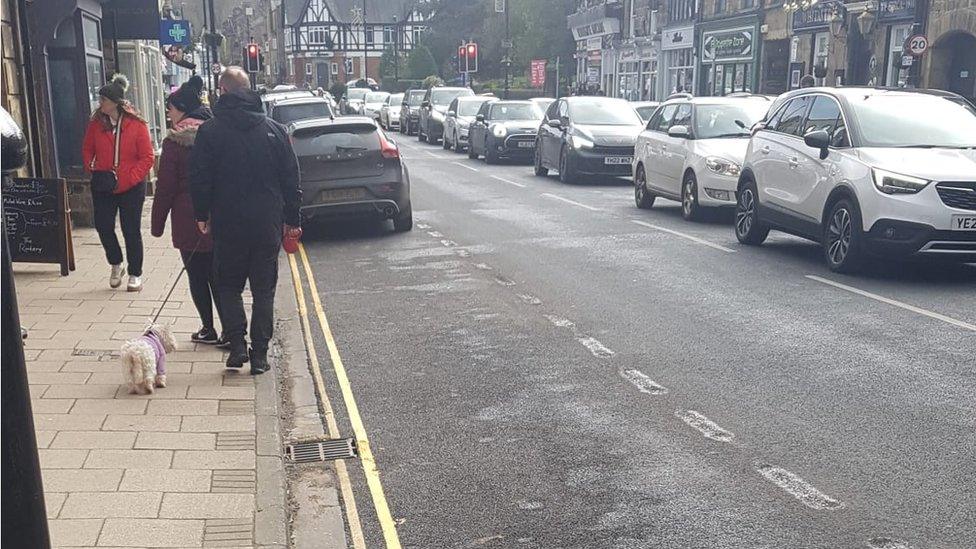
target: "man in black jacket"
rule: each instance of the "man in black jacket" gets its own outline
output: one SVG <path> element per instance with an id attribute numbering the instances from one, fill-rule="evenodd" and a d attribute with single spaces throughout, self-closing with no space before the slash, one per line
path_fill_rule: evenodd
<path id="1" fill-rule="evenodd" d="M 221 94 L 213 111 L 215 117 L 200 126 L 190 158 L 190 187 L 197 222 L 202 232 L 212 232 L 214 241 L 214 265 L 217 289 L 221 303 L 223 328 L 231 347 L 226 367 L 239 368 L 250 359 L 252 374 L 260 374 L 268 370 L 267 352 L 273 329 L 273 307 L 278 269 L 278 257 L 284 230 L 299 226 L 301 194 L 297 161 L 285 128 L 265 115 L 260 97 L 249 89 L 249 76 L 239 67 L 228 67 L 221 75 L 219 82 Z M 249 355 L 246 344 L 247 322 L 242 296 L 246 281 L 249 282 L 253 300 L 251 326 L 251 351 Z"/>

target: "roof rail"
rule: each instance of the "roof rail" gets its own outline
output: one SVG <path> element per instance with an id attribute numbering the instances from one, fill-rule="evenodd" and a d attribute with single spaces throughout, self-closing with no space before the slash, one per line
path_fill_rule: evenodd
<path id="1" fill-rule="evenodd" d="M 686 92 L 676 92 L 669 95 L 666 99 L 667 100 L 682 98 L 690 99 L 694 97 L 692 93 Z"/>

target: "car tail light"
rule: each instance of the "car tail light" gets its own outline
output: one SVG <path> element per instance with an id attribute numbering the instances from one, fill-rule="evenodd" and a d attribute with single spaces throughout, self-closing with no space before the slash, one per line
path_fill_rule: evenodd
<path id="1" fill-rule="evenodd" d="M 383 132 L 378 132 L 382 157 L 389 159 L 399 159 L 400 157 L 399 151 L 396 145 L 387 139 Z"/>

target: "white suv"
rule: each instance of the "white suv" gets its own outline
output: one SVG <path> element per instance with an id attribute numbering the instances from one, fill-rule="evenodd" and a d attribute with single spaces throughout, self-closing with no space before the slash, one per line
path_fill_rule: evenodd
<path id="1" fill-rule="evenodd" d="M 772 228 L 821 242 L 825 259 L 831 270 L 843 272 L 855 271 L 867 256 L 907 257 L 920 256 L 976 262 L 976 109 L 959 96 L 945 92 L 850 88 L 812 88 L 790 93 L 757 129 L 749 144 L 737 190 L 735 233 L 740 242 L 754 245 L 762 243 Z"/>
<path id="2" fill-rule="evenodd" d="M 632 168 L 635 187 L 635 203 L 641 209 L 651 208 L 657 195 L 682 202 L 682 216 L 689 221 L 698 218 L 704 207 L 733 207 L 735 203 L 735 190 L 753 125 L 766 115 L 771 101 L 761 96 L 744 98 L 688 97 L 669 100 L 656 110 L 637 140 Z"/>

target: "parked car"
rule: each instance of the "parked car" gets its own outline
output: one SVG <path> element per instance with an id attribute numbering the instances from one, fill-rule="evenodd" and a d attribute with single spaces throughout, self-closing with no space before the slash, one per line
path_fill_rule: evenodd
<path id="1" fill-rule="evenodd" d="M 632 105 L 640 117 L 645 123 L 650 120 L 655 111 L 660 104 L 659 102 L 647 101 L 643 101 L 639 102 L 631 102 Z"/>
<path id="2" fill-rule="evenodd" d="M 470 88 L 454 87 L 433 87 L 428 89 L 421 104 L 418 128 L 418 139 L 423 142 L 436 143 L 442 136 L 448 107 L 453 100 L 458 97 L 473 96 L 474 92 Z"/>
<path id="3" fill-rule="evenodd" d="M 547 97 L 536 97 L 529 100 L 536 104 L 540 111 L 544 113 L 548 108 L 555 100 L 555 99 Z"/>
<path id="4" fill-rule="evenodd" d="M 546 176 L 551 168 L 559 171 L 560 180 L 566 183 L 575 182 L 583 175 L 630 176 L 636 138 L 643 128 L 642 120 L 626 100 L 594 96 L 563 97 L 550 105 L 538 130 L 535 149 L 535 175 Z"/>
<path id="5" fill-rule="evenodd" d="M 793 94 L 757 129 L 749 144 L 739 182 L 735 226 L 736 237 L 744 244 L 757 245 L 763 242 L 772 228 L 820 242 L 828 268 L 842 273 L 857 270 L 868 256 L 941 258 L 958 261 L 976 261 L 976 108 L 959 97 L 922 91 L 863 88 L 809 88 Z"/>
<path id="6" fill-rule="evenodd" d="M 698 97 L 674 99 L 666 102 L 655 113 L 637 140 L 633 166 L 636 205 L 640 208 L 650 208 L 659 195 L 682 203 L 682 216 L 689 221 L 699 218 L 704 208 L 715 207 L 734 207 L 738 179 L 753 125 L 765 116 L 770 103 L 767 98 Z"/>
<path id="7" fill-rule="evenodd" d="M 340 112 L 345 115 L 352 115 L 363 114 L 365 96 L 372 91 L 368 88 L 347 88 L 346 92 L 340 101 Z"/>
<path id="8" fill-rule="evenodd" d="M 262 104 L 266 114 L 270 114 L 271 104 L 275 101 L 293 98 L 304 98 L 315 97 L 310 91 L 297 91 L 289 89 L 283 90 L 277 90 L 276 86 L 276 90 L 268 91 L 261 95 Z"/>
<path id="9" fill-rule="evenodd" d="M 452 149 L 456 152 L 461 152 L 468 146 L 468 139 L 469 129 L 482 105 L 487 102 L 498 100 L 493 97 L 476 96 L 472 97 L 459 97 L 454 99 L 448 108 L 447 114 L 444 124 L 443 149 Z"/>
<path id="10" fill-rule="evenodd" d="M 393 130 L 398 130 L 400 127 L 400 118 L 401 106 L 404 97 L 403 93 L 389 95 L 380 110 L 379 116 L 379 120 L 381 127 L 388 131 Z"/>
<path id="11" fill-rule="evenodd" d="M 418 89 L 412 89 L 405 92 L 400 111 L 400 132 L 407 135 L 415 135 L 419 129 L 420 111 L 422 103 L 426 94 L 426 90 Z"/>
<path id="12" fill-rule="evenodd" d="M 373 119 L 360 116 L 350 116 L 331 119 L 313 119 L 294 122 L 288 127 L 299 163 L 303 193 L 301 209 L 303 217 L 307 219 L 361 218 L 382 220 L 392 219 L 396 232 L 410 231 L 412 227 L 412 213 L 408 170 L 401 160 L 398 146 L 386 136 Z"/>
<path id="13" fill-rule="evenodd" d="M 369 92 L 364 99 L 363 115 L 379 120 L 380 111 L 390 95 L 388 92 Z"/>
<path id="14" fill-rule="evenodd" d="M 484 154 L 486 164 L 496 164 L 501 158 L 516 158 L 531 159 L 534 153 L 536 137 L 543 114 L 533 101 L 513 101 L 505 100 L 488 102 L 482 105 L 469 132 L 469 158 L 475 159 Z"/>
<path id="15" fill-rule="evenodd" d="M 313 118 L 328 118 L 336 116 L 329 102 L 325 99 L 313 96 L 276 100 L 271 103 L 268 115 L 274 120 L 286 125 L 297 120 Z"/>

